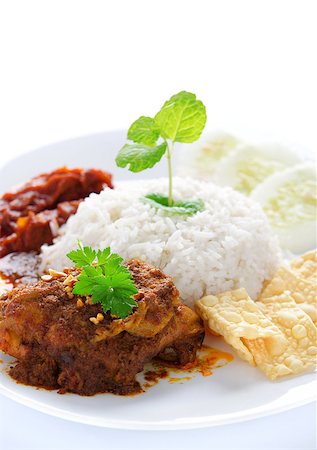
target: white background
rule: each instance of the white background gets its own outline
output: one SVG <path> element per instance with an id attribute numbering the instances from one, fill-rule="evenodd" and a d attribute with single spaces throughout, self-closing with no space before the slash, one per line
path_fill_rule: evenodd
<path id="1" fill-rule="evenodd" d="M 316 52 L 317 32 L 317 2 L 307 0 L 243 1 L 211 0 L 110 1 L 78 0 L 0 1 L 0 162 L 35 147 L 74 136 L 100 131 L 126 127 L 141 114 L 152 115 L 168 97 L 182 89 L 194 91 L 207 106 L 209 130 L 224 129 L 246 138 L 260 139 L 265 138 L 281 141 L 316 152 L 317 80 Z M 162 448 L 187 449 L 315 449 L 315 413 L 313 404 L 289 412 L 243 424 L 189 432 L 120 432 L 67 423 L 27 409 L 1 397 L 0 402 L 0 450 L 99 449 L 155 449 Z"/>

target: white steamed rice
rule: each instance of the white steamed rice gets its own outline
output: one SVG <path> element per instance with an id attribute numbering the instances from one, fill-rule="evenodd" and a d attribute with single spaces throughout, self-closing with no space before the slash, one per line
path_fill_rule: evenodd
<path id="1" fill-rule="evenodd" d="M 167 178 L 121 183 L 113 190 L 107 188 L 99 194 L 91 194 L 79 207 L 78 211 L 61 230 L 53 245 L 42 247 L 42 267 L 60 269 L 71 264 L 66 255 L 67 251 L 77 248 L 77 241 L 81 240 L 83 244 L 98 248 L 110 246 L 112 251 L 118 253 L 125 259 L 138 258 L 157 266 L 172 277 L 181 294 L 182 300 L 192 307 L 193 301 L 207 294 L 214 294 L 238 287 L 245 287 L 252 297 L 256 298 L 261 289 L 263 281 L 271 277 L 276 269 L 279 261 L 279 249 L 276 238 L 272 233 L 265 215 L 258 204 L 229 188 L 219 187 L 213 184 L 191 179 L 174 178 L 174 196 L 176 200 L 202 199 L 205 204 L 205 210 L 191 217 L 177 216 L 167 216 L 163 211 L 155 209 L 141 199 L 145 194 L 156 192 L 167 194 Z"/>

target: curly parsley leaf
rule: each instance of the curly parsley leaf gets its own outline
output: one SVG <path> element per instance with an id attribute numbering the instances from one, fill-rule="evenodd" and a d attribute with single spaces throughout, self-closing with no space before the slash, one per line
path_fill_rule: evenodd
<path id="1" fill-rule="evenodd" d="M 166 214 L 173 215 L 185 215 L 190 216 L 195 214 L 198 212 L 203 211 L 204 207 L 204 202 L 200 199 L 195 200 L 179 201 L 174 201 L 172 206 L 169 206 L 168 197 L 162 195 L 158 193 L 153 193 L 145 196 L 144 199 L 148 202 L 153 206 L 164 211 Z"/>
<path id="2" fill-rule="evenodd" d="M 108 283 L 106 283 L 106 279 L 103 279 L 103 282 L 92 289 L 92 299 L 93 303 L 100 303 L 103 305 L 103 309 L 110 310 L 112 315 L 122 319 L 126 318 L 131 313 L 136 304 L 135 300 L 131 296 L 125 289 L 117 288 L 109 288 Z"/>
<path id="3" fill-rule="evenodd" d="M 106 264 L 106 262 L 109 257 L 111 253 L 110 254 L 110 249 L 109 247 L 103 250 L 98 250 L 97 253 L 97 264 L 98 266 L 102 266 Z"/>
<path id="4" fill-rule="evenodd" d="M 145 144 L 149 146 L 154 146 L 156 143 L 160 135 L 160 130 L 158 126 L 155 122 L 153 118 L 145 116 L 142 116 L 136 120 L 130 127 L 128 131 L 128 138 L 136 143 Z"/>
<path id="5" fill-rule="evenodd" d="M 77 281 L 73 289 L 73 293 L 77 295 L 89 296 L 93 287 L 94 287 L 100 278 L 103 278 L 103 274 L 101 268 L 90 266 L 83 266 L 81 274 L 77 277 Z"/>
<path id="6" fill-rule="evenodd" d="M 76 267 L 83 268 L 78 277 L 73 289 L 73 293 L 77 295 L 92 296 L 92 303 L 101 303 L 104 313 L 109 312 L 116 317 L 124 319 L 133 312 L 133 308 L 137 306 L 137 304 L 133 297 L 138 291 L 132 279 L 131 274 L 127 268 L 122 265 L 123 260 L 119 255 L 110 252 L 110 247 L 103 250 L 96 251 L 88 247 L 84 247 L 78 242 L 79 249 L 66 254 L 72 261 L 76 263 Z"/>
<path id="7" fill-rule="evenodd" d="M 97 255 L 97 252 L 90 247 L 83 247 L 81 243 L 79 241 L 78 243 L 79 248 L 80 249 L 69 252 L 66 256 L 70 259 L 75 263 L 75 267 L 79 268 L 84 266 L 85 265 L 90 265 L 95 259 Z"/>
<path id="8" fill-rule="evenodd" d="M 174 142 L 191 143 L 197 140 L 200 136 L 205 126 L 206 120 L 206 109 L 204 105 L 201 101 L 196 99 L 196 95 L 185 91 L 181 91 L 166 101 L 161 109 L 155 116 L 154 120 L 160 129 L 161 136 Z"/>
<path id="9" fill-rule="evenodd" d="M 135 143 L 129 144 L 124 145 L 120 150 L 116 158 L 116 163 L 119 167 L 123 168 L 129 165 L 129 170 L 133 172 L 139 172 L 149 168 L 152 168 L 156 163 L 160 161 L 166 150 L 167 146 L 166 141 L 161 144 L 153 147 L 148 145 Z"/>

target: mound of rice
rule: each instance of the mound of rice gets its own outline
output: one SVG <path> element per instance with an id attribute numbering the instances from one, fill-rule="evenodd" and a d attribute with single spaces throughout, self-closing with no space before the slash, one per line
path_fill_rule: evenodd
<path id="1" fill-rule="evenodd" d="M 261 290 L 263 280 L 271 278 L 277 267 L 279 260 L 279 247 L 260 206 L 250 199 L 229 188 L 220 187 L 211 183 L 190 179 L 174 178 L 174 196 L 176 200 L 202 199 L 205 204 L 205 210 L 191 217 L 166 215 L 162 210 L 158 210 L 141 199 L 145 194 L 156 192 L 167 194 L 167 178 L 160 179 L 121 183 L 113 190 L 107 188 L 99 194 L 91 194 L 79 207 L 78 211 L 61 230 L 53 245 L 42 247 L 42 267 L 60 269 L 70 264 L 66 256 L 67 252 L 77 247 L 77 240 L 95 248 L 103 248 L 110 246 L 112 251 L 119 253 L 124 259 L 139 258 L 160 268 L 166 273 L 172 276 L 184 302 L 192 307 L 195 300 L 206 294 L 214 294 L 238 287 L 244 287 L 254 299 Z"/>

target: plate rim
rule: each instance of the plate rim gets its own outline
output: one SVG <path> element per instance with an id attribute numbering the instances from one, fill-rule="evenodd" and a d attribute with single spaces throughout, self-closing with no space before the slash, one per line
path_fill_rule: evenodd
<path id="1" fill-rule="evenodd" d="M 177 430 L 205 428 L 243 422 L 267 416 L 269 416 L 299 407 L 316 401 L 317 397 L 314 391 L 305 393 L 304 397 L 293 400 L 289 399 L 280 404 L 274 405 L 274 401 L 261 406 L 254 407 L 241 411 L 216 415 L 168 420 L 159 420 L 144 422 L 145 421 L 121 420 L 117 419 L 113 421 L 96 416 L 87 416 L 55 407 L 34 399 L 10 389 L 5 386 L 0 381 L 0 394 L 20 404 L 42 413 L 72 422 L 99 427 L 114 429 L 129 430 Z M 0 174 L 10 164 L 16 160 L 27 158 L 48 148 L 65 144 L 84 139 L 88 140 L 97 137 L 114 134 L 120 135 L 127 130 L 118 127 L 117 129 L 109 130 L 81 135 L 57 141 L 28 150 L 16 156 L 0 163 Z M 316 375 L 313 384 L 317 384 Z M 13 386 L 16 383 L 12 380 Z"/>
<path id="2" fill-rule="evenodd" d="M 37 146 L 34 148 L 28 148 L 27 150 L 20 152 L 16 157 L 10 157 L 3 162 L 0 159 L 0 170 L 2 170 L 10 163 L 17 159 L 22 158 L 31 154 L 39 152 L 49 147 L 53 147 L 57 145 L 62 145 L 73 141 L 93 138 L 97 136 L 103 136 L 103 135 L 116 133 L 118 134 L 127 132 L 127 129 L 118 127 L 118 128 L 111 129 L 102 131 L 98 131 L 90 133 L 75 136 L 50 142 L 42 145 Z M 0 191 L 0 195 L 2 194 Z"/>
<path id="3" fill-rule="evenodd" d="M 16 402 L 39 412 L 72 422 L 103 428 L 127 430 L 151 431 L 196 429 L 240 423 L 276 414 L 303 406 L 317 401 L 317 396 L 313 391 L 312 394 L 291 402 L 285 403 L 275 407 L 273 410 L 269 408 L 272 402 L 265 405 L 247 409 L 243 412 L 239 411 L 238 412 L 209 416 L 161 421 L 150 421 L 146 422 L 142 421 L 124 420 L 117 420 L 113 421 L 99 417 L 87 416 L 54 407 L 50 405 L 48 406 L 39 401 L 32 399 L 25 395 L 9 390 L 0 383 L 0 394 Z M 317 380 L 315 376 L 315 385 Z M 26 386 L 31 388 L 33 386 Z M 107 393 L 102 395 L 108 395 Z"/>

